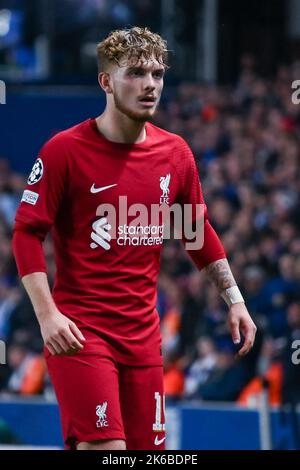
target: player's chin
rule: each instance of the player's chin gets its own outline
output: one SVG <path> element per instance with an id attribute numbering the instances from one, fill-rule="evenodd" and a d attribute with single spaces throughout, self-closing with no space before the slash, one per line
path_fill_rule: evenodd
<path id="1" fill-rule="evenodd" d="M 134 119 L 139 122 L 144 122 L 152 119 L 155 114 L 156 110 L 157 109 L 148 109 L 150 110 L 146 110 L 139 112 L 134 113 Z"/>

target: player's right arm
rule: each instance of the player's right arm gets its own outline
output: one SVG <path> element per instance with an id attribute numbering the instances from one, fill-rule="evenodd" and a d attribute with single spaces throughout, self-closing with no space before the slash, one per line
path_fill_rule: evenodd
<path id="1" fill-rule="evenodd" d="M 82 334 L 75 324 L 58 310 L 51 295 L 46 273 L 46 264 L 42 244 L 57 215 L 66 190 L 68 177 L 68 166 L 67 155 L 64 149 L 64 143 L 60 137 L 56 136 L 44 145 L 28 181 L 28 185 L 23 194 L 21 203 L 17 212 L 13 238 L 13 249 L 19 273 L 25 288 L 29 296 L 39 323 L 44 343 L 52 354 L 74 353 L 82 348 L 85 340 Z"/>
<path id="2" fill-rule="evenodd" d="M 45 345 L 52 355 L 56 355 L 65 353 L 70 354 L 74 353 L 83 348 L 84 337 L 74 322 L 73 322 L 58 310 L 52 298 L 46 273 L 42 272 L 35 272 L 22 277 L 23 284 L 30 298 L 37 318 L 40 325 L 41 333 Z"/>

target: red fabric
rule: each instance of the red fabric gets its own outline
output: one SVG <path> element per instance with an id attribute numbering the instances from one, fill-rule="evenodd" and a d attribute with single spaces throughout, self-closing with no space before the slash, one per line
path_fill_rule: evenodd
<path id="1" fill-rule="evenodd" d="M 198 204 L 204 204 L 198 173 L 191 150 L 183 139 L 149 124 L 146 125 L 146 141 L 136 144 L 122 144 L 108 141 L 97 130 L 95 120 L 90 119 L 56 135 L 45 144 L 39 155 L 43 163 L 44 170 L 42 178 L 25 188 L 39 196 L 35 203 L 21 202 L 16 217 L 16 228 L 14 240 L 14 251 L 21 276 L 36 271 L 45 270 L 40 244 L 52 226 L 57 270 L 53 291 L 53 298 L 60 311 L 74 321 L 79 328 L 94 330 L 114 348 L 115 358 L 125 365 L 161 365 L 161 343 L 158 314 L 156 310 L 156 291 L 161 243 L 159 239 L 153 237 L 154 243 L 128 244 L 122 230 L 122 221 L 117 218 L 116 227 L 119 231 L 118 240 L 111 239 L 108 250 L 103 249 L 98 238 L 94 238 L 98 231 L 93 224 L 98 223 L 105 213 L 100 213 L 99 205 L 107 202 L 118 208 L 119 196 L 127 196 L 127 205 L 146 204 L 150 214 L 153 203 L 159 205 L 164 192 L 168 203 L 191 204 L 193 208 Z M 202 267 L 225 256 L 220 243 L 207 221 L 204 229 L 206 234 L 203 249 L 190 253 L 198 266 Z M 162 179 L 170 175 L 167 191 L 162 190 Z M 137 213 L 130 218 L 129 222 L 137 217 Z M 204 206 L 205 216 L 207 220 L 207 210 Z M 34 233 L 38 238 L 34 243 Z M 112 187 L 95 192 L 108 186 Z"/>
<path id="2" fill-rule="evenodd" d="M 202 249 L 198 250 L 188 251 L 189 254 L 198 268 L 201 270 L 202 269 L 213 262 L 221 259 L 226 258 L 226 254 L 224 250 L 223 246 L 218 236 L 207 219 L 204 224 L 204 244 Z"/>
<path id="3" fill-rule="evenodd" d="M 163 426 L 165 421 L 163 400 L 163 367 L 135 367 L 123 365 L 117 362 L 114 357 L 111 348 L 100 339 L 88 331 L 84 331 L 87 341 L 83 350 L 73 356 L 52 356 L 45 347 L 45 354 L 49 372 L 61 411 L 62 424 L 64 439 L 67 447 L 73 447 L 79 442 L 87 442 L 95 440 L 118 439 L 126 440 L 126 446 L 128 450 L 163 450 L 165 446 L 164 438 L 165 432 L 161 425 L 160 431 L 155 425 L 157 420 Z M 99 423 L 99 417 L 96 413 L 97 405 L 103 406 L 107 402 L 104 418 L 105 422 Z"/>
<path id="4" fill-rule="evenodd" d="M 12 243 L 14 253 L 20 276 L 22 277 L 28 274 L 36 272 L 46 272 L 46 267 L 45 258 L 43 250 L 41 241 L 36 234 L 31 232 L 23 226 L 23 224 L 16 222 L 15 227 Z"/>

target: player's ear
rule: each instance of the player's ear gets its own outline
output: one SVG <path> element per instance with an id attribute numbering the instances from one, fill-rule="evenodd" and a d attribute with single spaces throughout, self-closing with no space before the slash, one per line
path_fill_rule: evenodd
<path id="1" fill-rule="evenodd" d="M 100 72 L 98 75 L 98 81 L 100 86 L 103 90 L 105 93 L 110 94 L 112 93 L 111 80 L 110 74 L 106 72 Z"/>

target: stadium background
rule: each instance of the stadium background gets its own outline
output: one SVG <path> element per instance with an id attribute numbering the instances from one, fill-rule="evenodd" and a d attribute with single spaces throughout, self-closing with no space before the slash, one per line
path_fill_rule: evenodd
<path id="1" fill-rule="evenodd" d="M 300 200 L 299 142 L 300 134 L 300 107 L 292 102 L 292 82 L 300 79 L 300 2 L 296 0 L 254 0 L 247 2 L 225 0 L 0 0 L 0 79 L 6 83 L 6 104 L 0 108 L 0 338 L 6 345 L 6 364 L 0 365 L 0 441 L 1 445 L 61 446 L 57 406 L 41 355 L 42 344 L 34 314 L 18 278 L 10 244 L 14 216 L 29 171 L 42 143 L 56 132 L 89 117 L 98 115 L 104 107 L 104 97 L 97 86 L 95 46 L 111 29 L 132 25 L 148 26 L 166 37 L 173 52 L 160 110 L 155 120 L 158 125 L 183 136 L 190 144 L 195 154 L 211 219 L 226 248 L 232 269 L 258 327 L 257 340 L 251 354 L 237 362 L 226 322 L 226 306 L 202 274 L 197 272 L 179 244 L 172 242 L 165 243 L 158 289 L 158 300 L 164 349 L 168 420 L 168 447 L 172 449 L 219 449 L 300 448 L 299 416 L 296 411 L 300 398 L 300 365 L 292 363 L 293 341 L 300 340 Z M 50 238 L 45 243 L 50 282 L 55 269 Z"/>

